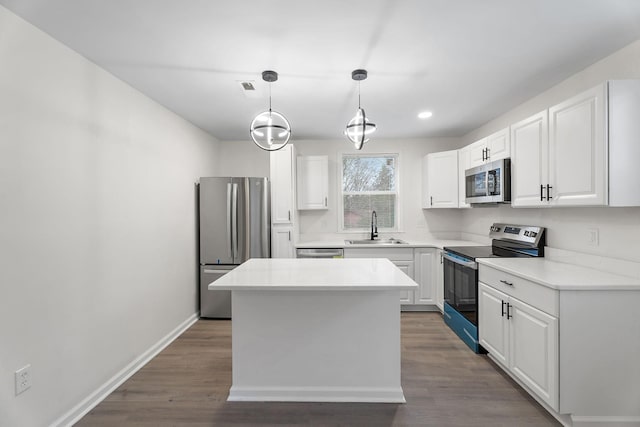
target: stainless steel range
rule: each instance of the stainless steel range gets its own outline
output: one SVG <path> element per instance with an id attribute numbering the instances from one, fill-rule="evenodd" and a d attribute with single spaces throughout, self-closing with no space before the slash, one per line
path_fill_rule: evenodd
<path id="1" fill-rule="evenodd" d="M 509 257 L 544 257 L 545 229 L 541 227 L 496 223 L 491 226 L 489 235 L 492 239 L 492 246 L 484 246 L 444 247 L 444 319 L 446 324 L 473 350 L 477 353 L 485 352 L 478 343 L 478 324 L 477 320 L 478 306 L 478 269 L 477 258 Z"/>

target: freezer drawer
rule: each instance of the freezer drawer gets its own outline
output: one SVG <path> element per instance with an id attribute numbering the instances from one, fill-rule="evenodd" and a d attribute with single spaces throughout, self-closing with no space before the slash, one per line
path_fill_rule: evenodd
<path id="1" fill-rule="evenodd" d="M 233 269 L 237 265 L 205 265 L 201 266 L 200 277 L 200 316 L 203 318 L 218 318 L 231 319 L 231 291 L 213 291 L 208 289 L 208 285 Z"/>

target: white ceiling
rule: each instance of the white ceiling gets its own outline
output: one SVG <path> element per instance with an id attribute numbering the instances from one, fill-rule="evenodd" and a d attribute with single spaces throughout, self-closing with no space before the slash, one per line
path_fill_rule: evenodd
<path id="1" fill-rule="evenodd" d="M 370 77 L 361 84 L 362 106 L 378 127 L 377 138 L 412 138 L 462 135 L 640 37 L 640 0 L 324 0 L 320 1 L 292 0 L 0 0 L 1 4 L 144 93 L 221 140 L 247 140 L 251 118 L 268 107 L 268 85 L 261 80 L 261 71 L 271 68 L 281 76 L 272 86 L 273 109 L 282 112 L 291 121 L 294 139 L 342 138 L 342 130 L 357 108 L 357 83 L 350 79 L 352 69 L 367 68 Z M 252 97 L 245 96 L 238 82 L 252 80 L 259 91 Z M 415 116 L 422 110 L 433 110 L 433 118 L 421 121 Z"/>

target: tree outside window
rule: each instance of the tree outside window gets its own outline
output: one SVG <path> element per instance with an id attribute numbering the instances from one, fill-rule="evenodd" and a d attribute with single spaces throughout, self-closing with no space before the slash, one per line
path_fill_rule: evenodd
<path id="1" fill-rule="evenodd" d="M 372 211 L 376 210 L 378 229 L 393 230 L 397 229 L 397 206 L 398 202 L 397 185 L 397 154 L 391 155 L 365 155 L 345 154 L 342 158 L 342 191 L 343 213 L 343 230 L 366 230 L 370 228 Z"/>

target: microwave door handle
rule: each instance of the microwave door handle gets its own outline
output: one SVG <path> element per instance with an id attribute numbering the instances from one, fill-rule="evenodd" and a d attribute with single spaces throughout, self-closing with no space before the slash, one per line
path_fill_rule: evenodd
<path id="1" fill-rule="evenodd" d="M 489 173 L 488 171 L 484 173 L 484 180 L 485 196 L 489 196 L 489 190 L 488 183 Z"/>
<path id="2" fill-rule="evenodd" d="M 477 263 L 474 261 L 465 261 L 455 258 L 450 255 L 444 252 L 443 257 L 443 258 L 450 261 L 455 263 L 472 269 L 477 270 Z"/>

